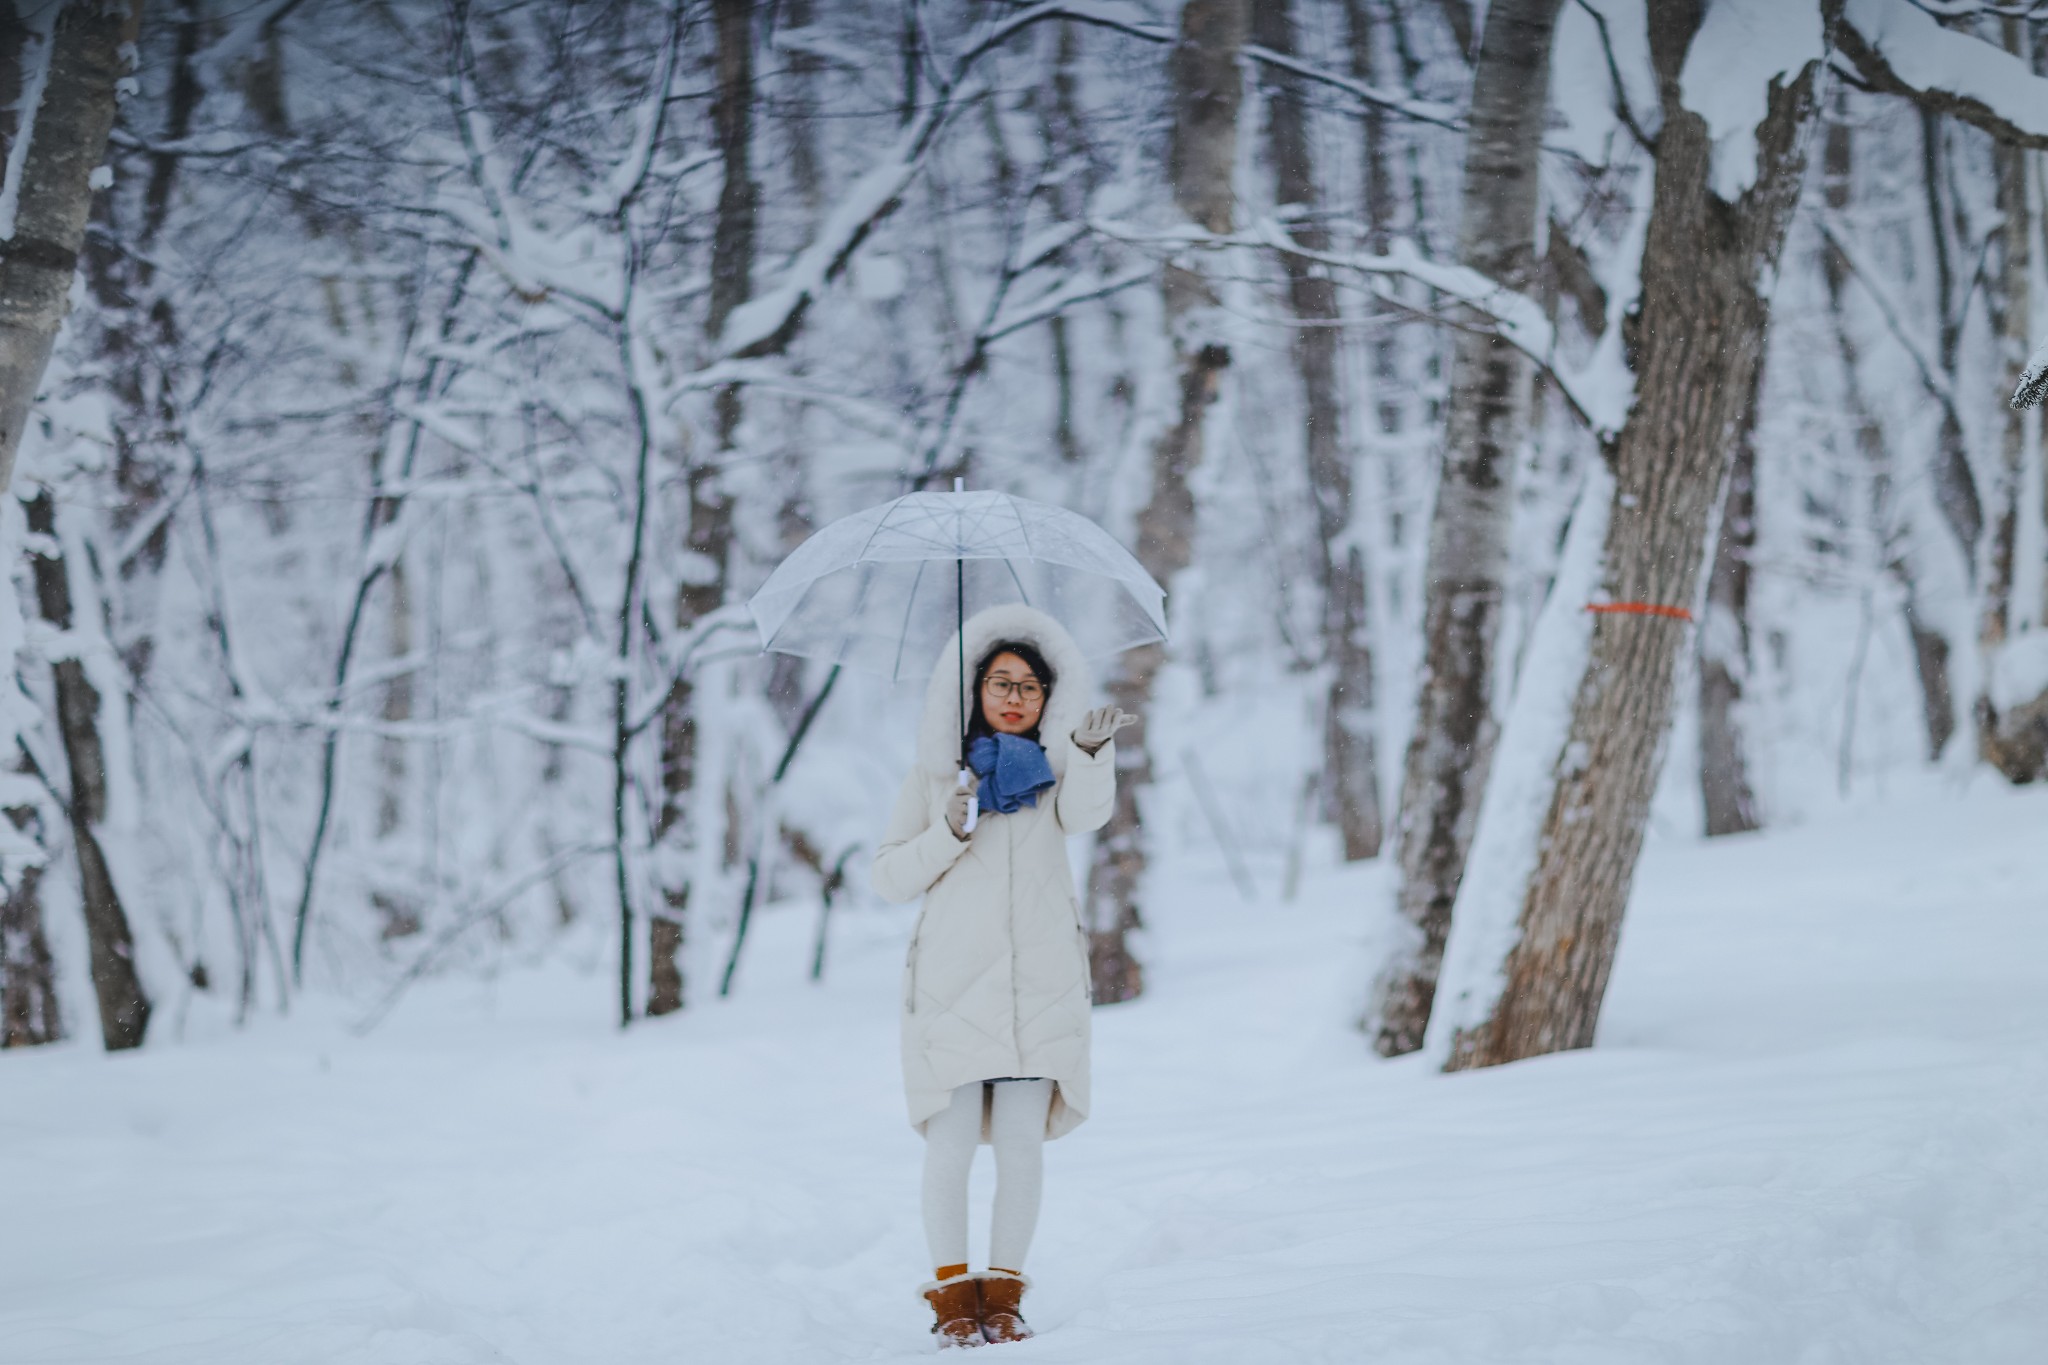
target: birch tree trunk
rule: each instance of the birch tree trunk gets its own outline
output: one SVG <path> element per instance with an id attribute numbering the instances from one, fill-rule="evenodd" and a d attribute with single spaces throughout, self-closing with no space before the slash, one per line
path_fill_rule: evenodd
<path id="1" fill-rule="evenodd" d="M 752 6 L 745 0 L 719 0 L 714 4 L 719 92 L 713 106 L 713 123 L 724 171 L 712 246 L 711 297 L 705 335 L 715 342 L 732 310 L 750 298 L 755 255 L 758 190 L 751 175 L 753 85 Z M 716 397 L 716 462 L 694 462 L 687 473 L 689 576 L 677 591 L 672 624 L 684 632 L 725 601 L 732 534 L 732 500 L 723 488 L 719 464 L 732 449 L 742 412 L 741 387 L 731 384 Z M 689 809 L 698 775 L 698 723 L 695 689 L 689 678 L 678 678 L 665 701 L 661 729 L 662 802 L 652 835 L 679 843 L 683 854 L 673 864 L 686 869 L 689 850 L 702 832 L 691 829 Z M 686 1000 L 681 956 L 687 937 L 686 915 L 693 886 L 688 871 L 665 878 L 661 910 L 651 917 L 648 1015 L 657 1016 L 681 1010 Z"/>
<path id="2" fill-rule="evenodd" d="M 1529 418 L 1529 366 L 1519 352 L 1486 332 L 1461 332 L 1454 347 L 1440 481 L 1431 525 L 1426 574 L 1424 665 L 1404 774 L 1398 829 L 1400 872 L 1397 911 L 1404 935 L 1376 982 L 1367 1027 L 1381 1056 L 1401 1055 L 1421 1047 L 1433 1005 L 1443 952 L 1497 735 L 1492 683 L 1510 540 L 1514 461 Z M 1488 10 L 1476 62 L 1460 224 L 1460 262 L 1517 289 L 1535 272 L 1539 193 L 1538 162 L 1548 100 L 1550 46 L 1561 0 L 1497 0 Z"/>
<path id="3" fill-rule="evenodd" d="M 1173 121 L 1168 170 L 1177 207 L 1211 233 L 1232 229 L 1238 113 L 1242 97 L 1239 58 L 1249 27 L 1250 0 L 1187 0 L 1171 62 Z M 1213 333 L 1215 297 L 1198 265 L 1168 264 L 1162 283 L 1163 300 L 1178 373 L 1178 416 L 1153 446 L 1151 495 L 1137 519 L 1137 558 L 1154 579 L 1169 587 L 1191 560 L 1196 510 L 1188 478 L 1204 456 L 1206 416 L 1231 357 L 1227 348 Z M 1164 658 L 1163 646 L 1154 644 L 1126 653 L 1106 688 L 1113 702 L 1140 719 L 1120 736 L 1116 808 L 1094 847 L 1086 896 L 1093 998 L 1098 1005 L 1130 1000 L 1142 992 L 1142 969 L 1132 954 L 1127 935 L 1143 923 L 1139 901 L 1147 860 L 1140 815 L 1140 797 L 1152 778 L 1147 726 L 1154 681 Z"/>
<path id="4" fill-rule="evenodd" d="M 101 164 L 115 112 L 117 83 L 124 77 L 139 28 L 139 3 L 103 4 L 77 1 L 59 11 L 48 48 L 49 68 L 40 103 L 14 134 L 29 141 L 19 177 L 14 220 L 0 246 L 0 492 L 9 487 L 22 436 L 66 309 L 94 193 L 92 177 Z"/>
<path id="5" fill-rule="evenodd" d="M 1343 438 L 1343 409 L 1337 374 L 1339 312 L 1335 284 L 1327 272 L 1302 256 L 1283 255 L 1290 305 L 1300 324 L 1291 347 L 1304 398 L 1304 446 L 1315 513 L 1323 607 L 1324 666 L 1328 673 L 1323 738 L 1324 783 L 1347 862 L 1377 857 L 1382 836 L 1375 744 L 1373 658 L 1366 614 L 1369 599 L 1364 547 L 1353 533 L 1351 456 Z M 1305 251 L 1328 253 L 1331 235 L 1312 217 L 1319 200 L 1299 78 L 1267 67 L 1268 154 L 1276 180 L 1276 204 L 1302 211 L 1289 233 Z M 1292 56 L 1296 48 L 1293 18 L 1287 0 L 1255 6 L 1252 37 L 1265 49 Z"/>
<path id="6" fill-rule="evenodd" d="M 83 663 L 75 654 L 53 662 L 58 722 L 69 773 L 69 820 L 77 859 L 91 967 L 105 1046 L 110 1051 L 136 1047 L 142 1043 L 152 1009 L 134 965 L 134 938 L 97 833 L 106 809 L 106 775 L 97 717 L 102 699 L 87 677 Z M 73 627 L 73 610 L 66 563 L 60 554 L 31 553 L 37 605 L 43 619 L 61 632 Z M 24 503 L 29 531 L 57 544 L 53 495 L 44 489 Z"/>
<path id="7" fill-rule="evenodd" d="M 1706 535 L 1763 353 L 1770 313 L 1761 286 L 1774 268 L 1804 169 L 1801 131 L 1813 115 L 1815 63 L 1788 84 L 1772 84 L 1766 116 L 1757 129 L 1757 179 L 1735 204 L 1709 189 L 1713 148 L 1704 120 L 1679 104 L 1679 75 L 1703 14 L 1693 0 L 1652 0 L 1649 40 L 1664 107 L 1642 266 L 1636 402 L 1611 451 L 1613 486 L 1601 560 L 1600 596 L 1611 602 L 1683 609 L 1693 603 L 1707 548 Z M 1595 615 L 1562 742 L 1552 751 L 1544 813 L 1505 810 L 1487 835 L 1534 851 L 1528 875 L 1469 890 L 1457 913 L 1483 923 L 1505 913 L 1514 933 L 1492 997 L 1465 1004 L 1450 1040 L 1447 1071 L 1480 1067 L 1592 1044 L 1667 734 L 1685 626 L 1670 616 L 1621 612 Z M 1512 897 L 1512 904 L 1474 904 L 1481 898 Z"/>

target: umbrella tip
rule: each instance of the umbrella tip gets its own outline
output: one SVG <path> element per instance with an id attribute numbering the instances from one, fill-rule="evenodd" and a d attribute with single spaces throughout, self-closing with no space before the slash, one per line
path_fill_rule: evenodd
<path id="1" fill-rule="evenodd" d="M 953 480 L 953 491 L 957 493 L 965 493 L 965 483 L 964 476 L 955 476 Z"/>

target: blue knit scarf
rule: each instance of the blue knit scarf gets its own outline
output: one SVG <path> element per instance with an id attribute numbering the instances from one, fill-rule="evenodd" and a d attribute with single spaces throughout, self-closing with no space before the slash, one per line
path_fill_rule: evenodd
<path id="1" fill-rule="evenodd" d="M 1024 806 L 1035 807 L 1038 793 L 1054 785 L 1056 779 L 1041 745 L 1029 739 L 1008 734 L 978 736 L 968 747 L 968 765 L 981 779 L 978 802 L 981 811 L 1009 814 Z"/>

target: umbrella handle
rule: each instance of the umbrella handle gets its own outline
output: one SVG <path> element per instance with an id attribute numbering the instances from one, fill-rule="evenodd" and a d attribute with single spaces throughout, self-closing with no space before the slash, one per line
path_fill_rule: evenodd
<path id="1" fill-rule="evenodd" d="M 970 834 L 974 831 L 978 818 L 978 793 L 970 795 L 964 826 L 963 833 Z M 963 767 L 958 773 L 958 789 L 965 790 L 969 787 L 969 771 Z"/>

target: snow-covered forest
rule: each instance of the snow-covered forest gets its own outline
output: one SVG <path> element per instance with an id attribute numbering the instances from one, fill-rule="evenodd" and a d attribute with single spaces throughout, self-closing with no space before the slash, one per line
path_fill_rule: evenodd
<path id="1" fill-rule="evenodd" d="M 8 758 L 0 767 L 0 1032 L 29 1114 L 81 1101 L 79 1124 L 115 1127 L 124 1085 L 210 1088 L 217 1056 L 273 1070 L 333 1053 L 404 1073 L 336 1104 L 401 1126 L 461 1074 L 513 1109 L 519 1047 L 634 1096 L 609 1122 L 692 1125 L 622 1082 L 770 1091 L 813 1040 L 885 1030 L 908 921 L 869 890 L 867 868 L 914 740 L 921 689 L 763 650 L 746 601 L 791 550 L 834 519 L 915 490 L 998 490 L 1075 510 L 1110 530 L 1166 590 L 1171 640 L 1099 662 L 1105 697 L 1141 719 L 1119 739 L 1116 813 L 1073 859 L 1104 1049 L 1201 1018 L 1194 991 L 1328 1035 L 1253 1028 L 1333 1098 L 1313 1134 L 1396 1118 L 1415 1157 L 1442 1116 L 1468 1176 L 1514 1107 L 1451 1112 L 1421 1078 L 1603 1044 L 1804 1032 L 1825 1012 L 1744 1007 L 1805 951 L 1774 959 L 1793 848 L 1838 860 L 1840 897 L 1905 894 L 1861 863 L 1856 828 L 1944 832 L 1947 886 L 1980 885 L 1988 958 L 2041 939 L 2000 851 L 2042 811 L 2027 785 L 2048 777 L 2048 446 L 2027 365 L 2048 334 L 2048 5 L 2006 0 L 0 0 L 0 481 Z M 493 1346 L 423 1312 L 366 1336 L 305 1337 L 308 1360 L 571 1360 L 592 1337 L 555 1319 Z M 1570 1324 L 1634 1310 L 1573 1298 L 1387 1358 L 1592 1360 Z M 1797 1312 L 1728 1355 L 1622 1351 L 1615 1359 L 1932 1359 L 1892 1327 L 1811 1357 Z M 1 1327 L 37 1360 L 97 1359 L 86 1291 Z M 614 1320 L 661 1280 L 662 1226 L 736 1219 L 708 1186 L 666 1210 L 607 1297 Z M 871 1194 L 809 1249 L 893 1287 Z M 1923 922 L 1886 908 L 1868 991 L 1913 994 Z M 661 1318 L 646 1341 L 699 1340 L 694 1359 L 779 1360 L 738 1324 L 699 1339 Z M 1157 1359 L 1345 1359 L 1352 1323 L 1285 1356 L 1159 1342 Z M 1119 1301 L 1086 1300 L 1066 1275 L 1078 1356 L 1104 1360 Z M 2037 1294 L 1972 1355 L 2015 1362 L 2048 1334 Z M 1583 1072 L 1557 1100 L 1622 1133 L 1614 1073 Z M 1635 985 L 1613 969 L 1647 885 L 1658 961 Z M 1133 1235 L 1157 1264 L 1228 1211 Z M 690 1161 L 753 1163 L 732 1127 L 699 1129 Z M 1745 902 L 1721 936 L 1667 908 L 1719 915 L 1698 876 Z M 1822 893 L 1826 935 L 1857 934 L 1859 902 Z M 1651 980 L 1727 1024 L 1655 1014 Z M 171 1360 L 166 1343 L 119 1317 L 107 1337 Z M 1972 997 L 1961 966 L 1917 1000 Z M 474 1000 L 509 1001 L 503 1031 L 478 1027 Z M 742 1112 L 800 1126 L 795 1096 Z M 454 1040 L 445 1075 L 408 1053 Z M 144 1055 L 84 1079 L 99 1049 Z M 1141 1204 L 1146 1172 L 1102 1180 Z M 1760 1114 L 1804 1084 L 1776 1073 Z M 1998 1028 L 2048 1023 L 2014 1003 Z"/>

